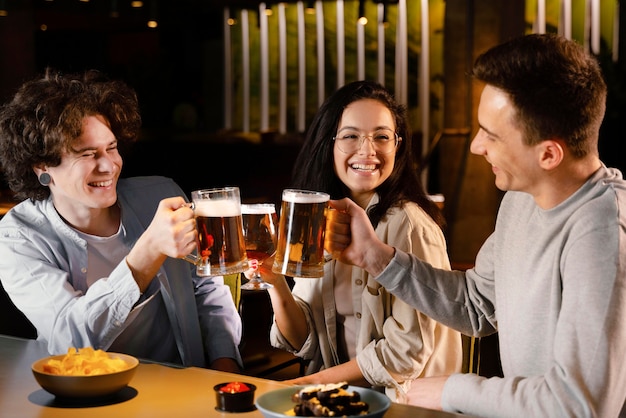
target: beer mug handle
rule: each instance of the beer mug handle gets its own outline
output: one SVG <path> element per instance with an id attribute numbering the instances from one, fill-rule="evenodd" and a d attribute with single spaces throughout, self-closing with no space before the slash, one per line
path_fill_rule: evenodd
<path id="1" fill-rule="evenodd" d="M 194 265 L 195 266 L 197 266 L 201 264 L 201 258 L 200 258 L 193 254 L 189 254 L 181 258 L 184 260 Z M 187 202 L 182 205 L 191 208 L 189 209 L 195 210 L 195 202 L 191 201 L 192 202 Z"/>
<path id="2" fill-rule="evenodd" d="M 213 276 L 217 274 L 211 270 L 211 265 L 208 260 L 204 261 L 202 258 L 197 256 L 193 254 L 188 255 L 180 258 L 196 266 L 196 275 L 200 277 Z"/>
<path id="3" fill-rule="evenodd" d="M 184 260 L 196 266 L 198 266 L 200 263 L 201 259 L 195 255 L 193 254 L 189 254 L 181 258 Z"/>

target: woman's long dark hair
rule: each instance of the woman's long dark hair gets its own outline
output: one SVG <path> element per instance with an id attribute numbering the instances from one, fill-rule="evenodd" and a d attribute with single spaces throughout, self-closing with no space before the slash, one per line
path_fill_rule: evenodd
<path id="1" fill-rule="evenodd" d="M 380 84 L 372 81 L 356 81 L 343 86 L 327 99 L 319 109 L 310 126 L 304 143 L 295 162 L 292 177 L 291 187 L 325 192 L 330 194 L 332 200 L 350 197 L 350 191 L 335 174 L 333 151 L 334 143 L 333 138 L 336 134 L 344 109 L 353 102 L 364 99 L 372 99 L 380 102 L 390 110 L 395 120 L 396 132 L 402 139 L 396 151 L 394 170 L 388 179 L 379 186 L 376 190 L 380 198 L 379 203 L 369 209 L 368 215 L 375 228 L 389 209 L 410 201 L 417 203 L 439 226 L 443 227 L 444 219 L 438 207 L 428 197 L 420 180 L 411 145 L 411 133 L 408 125 L 405 107 L 396 103 L 392 95 Z"/>

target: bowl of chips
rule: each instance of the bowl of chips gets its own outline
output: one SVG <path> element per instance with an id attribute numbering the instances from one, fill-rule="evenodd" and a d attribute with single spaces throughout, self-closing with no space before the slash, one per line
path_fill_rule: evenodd
<path id="1" fill-rule="evenodd" d="M 305 386 L 293 386 L 265 393 L 257 399 L 256 406 L 261 412 L 265 418 L 284 418 L 296 416 L 340 416 L 346 418 L 356 417 L 361 418 L 382 418 L 391 405 L 390 399 L 384 394 L 371 389 L 348 385 L 346 381 L 337 383 Z"/>
<path id="2" fill-rule="evenodd" d="M 45 390 L 58 397 L 69 398 L 84 398 L 99 397 L 111 395 L 126 387 L 133 377 L 139 362 L 135 357 L 123 354 L 106 352 L 102 350 L 95 350 L 90 347 L 77 349 L 69 348 L 67 354 L 45 357 L 33 363 L 31 368 L 34 376 L 39 385 Z"/>

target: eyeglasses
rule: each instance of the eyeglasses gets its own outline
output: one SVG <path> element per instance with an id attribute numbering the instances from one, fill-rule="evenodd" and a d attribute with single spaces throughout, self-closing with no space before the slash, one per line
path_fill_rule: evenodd
<path id="1" fill-rule="evenodd" d="M 366 139 L 368 139 L 376 152 L 383 154 L 389 154 L 397 147 L 401 139 L 396 132 L 388 129 L 381 129 L 369 135 L 363 135 L 354 130 L 344 130 L 339 134 L 333 138 L 340 151 L 349 154 L 357 152 L 361 147 Z"/>

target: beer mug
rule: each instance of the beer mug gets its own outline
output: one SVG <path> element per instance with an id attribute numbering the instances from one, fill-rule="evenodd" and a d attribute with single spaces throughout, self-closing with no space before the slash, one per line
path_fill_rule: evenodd
<path id="1" fill-rule="evenodd" d="M 330 196 L 326 193 L 302 190 L 287 189 L 283 191 L 278 233 L 278 240 L 275 258 L 272 268 L 273 272 L 296 277 L 321 278 L 324 274 L 323 270 L 324 262 L 324 244 L 326 221 L 326 212 Z"/>
<path id="2" fill-rule="evenodd" d="M 243 230 L 240 194 L 238 186 L 221 188 L 197 190 L 192 192 L 192 202 L 191 206 L 194 211 L 197 231 L 197 256 L 192 254 L 184 257 L 184 259 L 196 265 L 196 272 L 198 276 L 208 276 L 225 275 L 242 272 L 248 269 L 248 265 Z"/>

